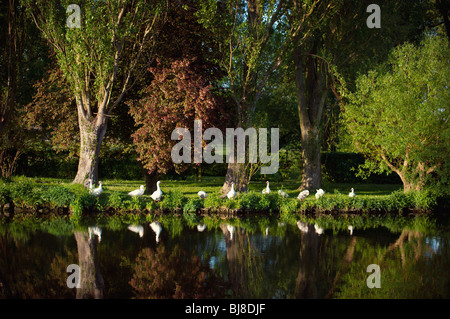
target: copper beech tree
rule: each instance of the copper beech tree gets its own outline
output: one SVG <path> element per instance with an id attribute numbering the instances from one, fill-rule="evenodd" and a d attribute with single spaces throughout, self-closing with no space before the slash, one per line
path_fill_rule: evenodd
<path id="1" fill-rule="evenodd" d="M 213 126 L 217 126 L 222 117 L 220 98 L 213 93 L 213 85 L 203 76 L 197 66 L 191 60 L 187 59 L 175 60 L 165 65 L 158 59 L 158 65 L 149 69 L 154 78 L 151 83 L 145 90 L 144 96 L 140 99 L 127 102 L 130 108 L 130 113 L 134 118 L 137 128 L 133 136 L 139 160 L 150 174 L 157 174 L 166 173 L 170 168 L 175 168 L 178 172 L 184 170 L 188 165 L 174 164 L 171 157 L 172 147 L 178 142 L 171 139 L 172 132 L 177 128 L 187 128 L 192 134 L 196 118 L 203 121 L 203 129 Z"/>

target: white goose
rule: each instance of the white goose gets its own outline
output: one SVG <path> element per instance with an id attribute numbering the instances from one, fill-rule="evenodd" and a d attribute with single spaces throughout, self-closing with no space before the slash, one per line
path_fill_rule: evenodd
<path id="1" fill-rule="evenodd" d="M 160 186 L 160 181 L 158 181 L 157 184 L 157 190 L 153 192 L 151 196 L 150 196 L 154 201 L 158 201 L 161 200 L 163 194 L 162 189 L 161 191 L 159 184 Z"/>
<path id="2" fill-rule="evenodd" d="M 227 198 L 230 199 L 234 198 L 236 195 L 236 193 L 234 189 L 234 183 L 232 183 L 231 189 L 227 194 Z"/>
<path id="3" fill-rule="evenodd" d="M 90 191 L 91 194 L 97 197 L 101 194 L 103 189 L 102 188 L 102 183 L 103 182 L 99 181 L 99 187 L 97 188 L 92 189 L 92 192 Z"/>
<path id="4" fill-rule="evenodd" d="M 316 199 L 318 199 L 326 193 L 322 190 L 324 189 L 319 189 L 317 190 L 315 195 Z"/>
<path id="5" fill-rule="evenodd" d="M 159 243 L 160 238 L 159 237 L 162 230 L 162 226 L 161 225 L 158 221 L 155 221 L 151 223 L 150 226 L 155 233 L 156 235 L 156 243 Z"/>
<path id="6" fill-rule="evenodd" d="M 290 196 L 285 192 L 280 189 L 279 191 L 278 189 L 278 194 L 284 198 L 286 198 Z"/>
<path id="7" fill-rule="evenodd" d="M 207 193 L 203 191 L 199 191 L 198 194 L 199 198 L 202 199 L 206 198 L 207 197 Z"/>
<path id="8" fill-rule="evenodd" d="M 349 193 L 349 197 L 351 197 L 351 198 L 355 196 L 354 190 L 355 189 L 351 188 L 351 192 Z"/>
<path id="9" fill-rule="evenodd" d="M 93 184 L 92 179 L 89 179 L 89 193 L 93 193 L 92 192 L 94 188 L 93 189 Z"/>
<path id="10" fill-rule="evenodd" d="M 144 234 L 144 230 L 143 226 L 139 225 L 129 225 L 128 228 L 129 230 L 138 234 L 140 235 L 138 236 L 142 238 Z"/>
<path id="11" fill-rule="evenodd" d="M 135 190 L 128 193 L 128 195 L 133 197 L 134 196 L 138 196 L 138 197 L 143 195 L 145 190 L 144 185 L 141 185 L 140 188 Z"/>
<path id="12" fill-rule="evenodd" d="M 300 192 L 297 198 L 301 201 L 302 200 L 306 198 L 308 195 L 309 197 L 309 192 L 308 190 L 304 190 Z"/>
<path id="13" fill-rule="evenodd" d="M 269 181 L 266 181 L 267 186 L 266 187 L 266 188 L 262 190 L 262 194 L 270 194 Z"/>

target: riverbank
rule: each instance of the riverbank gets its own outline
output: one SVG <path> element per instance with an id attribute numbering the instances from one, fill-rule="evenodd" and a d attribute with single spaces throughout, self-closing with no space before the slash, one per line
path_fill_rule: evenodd
<path id="1" fill-rule="evenodd" d="M 61 181 L 34 179 L 21 177 L 8 182 L 0 181 L 0 211 L 3 216 L 10 217 L 15 214 L 41 217 L 50 216 L 69 216 L 76 219 L 86 216 L 104 215 L 108 216 L 128 214 L 141 215 L 181 215 L 185 213 L 201 216 L 238 217 L 246 216 L 294 214 L 311 216 L 330 215 L 359 215 L 363 214 L 378 215 L 419 215 L 442 211 L 448 206 L 448 200 L 437 196 L 429 191 L 404 193 L 399 189 L 390 191 L 396 187 L 392 185 L 379 185 L 371 186 L 372 190 L 365 185 L 355 185 L 358 194 L 352 198 L 345 193 L 341 193 L 342 188 L 335 188 L 318 199 L 312 194 L 300 202 L 296 197 L 299 191 L 294 189 L 295 185 L 285 183 L 287 187 L 274 183 L 273 191 L 269 194 L 263 194 L 253 189 L 261 187 L 262 183 L 254 183 L 248 192 L 239 194 L 235 199 L 220 198 L 220 186 L 215 179 L 200 183 L 185 181 L 163 181 L 164 198 L 157 203 L 148 195 L 137 197 L 131 197 L 126 194 L 135 187 L 136 182 L 122 181 L 105 181 L 104 191 L 97 197 L 90 194 L 84 187 Z M 208 198 L 200 199 L 196 193 L 200 188 L 207 190 Z M 278 194 L 277 189 L 283 189 L 290 197 L 284 198 Z"/>

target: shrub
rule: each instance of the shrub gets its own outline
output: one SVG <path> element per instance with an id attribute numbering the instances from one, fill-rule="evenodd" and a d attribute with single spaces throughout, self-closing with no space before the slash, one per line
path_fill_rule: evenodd
<path id="1" fill-rule="evenodd" d="M 278 194 L 274 193 L 270 194 L 263 194 L 255 192 L 248 192 L 240 195 L 239 199 L 239 203 L 240 207 L 244 209 L 259 210 L 267 210 L 265 209 L 275 210 L 279 209 L 281 198 Z"/>
<path id="2" fill-rule="evenodd" d="M 109 202 L 109 206 L 116 209 L 128 209 L 126 208 L 130 206 L 130 196 L 127 195 L 122 193 L 116 192 L 114 192 L 110 194 L 108 202 Z"/>
<path id="3" fill-rule="evenodd" d="M 10 188 L 10 184 L 8 183 L 0 183 L 0 205 L 4 205 L 9 202 L 11 201 Z"/>
<path id="4" fill-rule="evenodd" d="M 220 195 L 212 194 L 208 194 L 208 197 L 204 199 L 204 203 L 203 204 L 205 208 L 213 207 L 217 208 L 223 206 L 224 202 L 225 201 L 218 196 Z"/>
<path id="5" fill-rule="evenodd" d="M 203 208 L 204 202 L 204 200 L 199 198 L 190 198 L 186 203 L 183 208 L 183 211 L 187 213 L 190 213 L 195 212 L 199 209 Z"/>
<path id="6" fill-rule="evenodd" d="M 75 199 L 76 196 L 75 193 L 68 189 L 64 187 L 60 186 L 50 186 L 43 192 L 41 196 L 44 201 L 49 203 L 55 207 L 66 207 L 70 205 Z"/>
<path id="7" fill-rule="evenodd" d="M 163 199 L 161 203 L 161 208 L 165 208 L 167 209 L 174 210 L 179 208 L 183 208 L 185 203 L 187 199 L 183 194 L 182 192 L 178 191 L 170 191 L 166 193 L 165 193 Z"/>
<path id="8" fill-rule="evenodd" d="M 281 214 L 289 214 L 293 213 L 298 212 L 302 209 L 301 208 L 303 202 L 298 200 L 299 199 L 287 199 L 282 202 L 280 206 L 280 210 Z"/>
<path id="9" fill-rule="evenodd" d="M 263 209 L 260 204 L 260 194 L 255 192 L 247 192 L 249 193 L 244 193 L 240 196 L 239 201 L 240 207 L 246 209 L 251 209 L 256 210 Z"/>
<path id="10" fill-rule="evenodd" d="M 415 208 L 427 210 L 432 209 L 436 207 L 438 202 L 438 194 L 429 190 L 422 190 L 424 191 L 411 192 L 411 196 L 414 203 Z"/>

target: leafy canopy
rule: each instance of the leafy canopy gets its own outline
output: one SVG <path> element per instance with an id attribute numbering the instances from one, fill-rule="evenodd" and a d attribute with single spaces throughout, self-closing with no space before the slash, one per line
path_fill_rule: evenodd
<path id="1" fill-rule="evenodd" d="M 358 78 L 356 91 L 349 96 L 349 103 L 345 108 L 344 118 L 357 149 L 367 157 L 365 168 L 370 172 L 395 171 L 403 181 L 406 191 L 412 188 L 421 189 L 430 177 L 438 177 L 441 183 L 448 184 L 447 178 L 449 171 L 448 161 L 449 155 L 450 129 L 448 124 L 450 97 L 448 83 L 450 76 L 450 52 L 447 40 L 441 37 L 431 36 L 424 40 L 420 46 L 416 47 L 410 44 L 399 46 L 394 50 L 385 64 Z"/>

